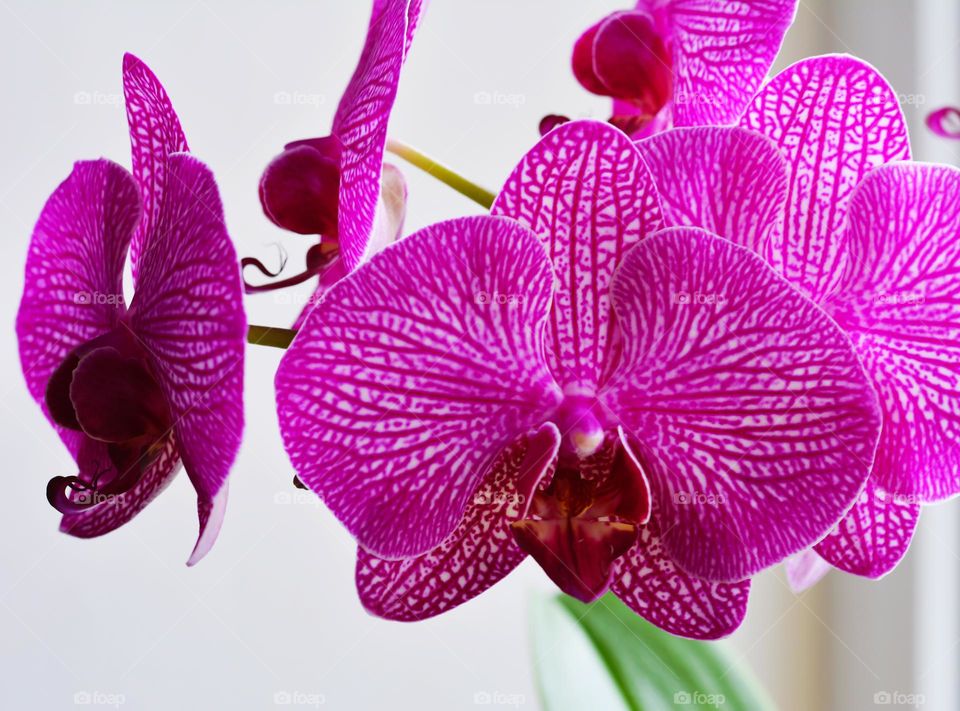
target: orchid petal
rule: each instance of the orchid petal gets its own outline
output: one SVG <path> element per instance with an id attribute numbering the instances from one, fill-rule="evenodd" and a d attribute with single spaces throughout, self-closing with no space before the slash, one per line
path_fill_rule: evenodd
<path id="1" fill-rule="evenodd" d="M 642 141 L 638 145 L 661 196 L 665 225 L 698 227 L 742 245 L 762 255 L 782 219 L 787 190 L 787 166 L 775 145 L 768 139 L 751 131 L 735 127 L 677 128 Z"/>
<path id="2" fill-rule="evenodd" d="M 811 548 L 796 554 L 787 559 L 784 563 L 787 581 L 793 593 L 799 594 L 812 587 L 822 579 L 834 567 L 818 554 L 815 548 Z"/>
<path id="3" fill-rule="evenodd" d="M 45 205 L 32 235 L 25 271 L 25 284 L 16 324 L 22 368 L 30 393 L 53 424 L 45 400 L 47 386 L 54 372 L 75 348 L 114 329 L 125 310 L 122 286 L 122 268 L 128 245 L 140 217 L 140 200 L 134 180 L 121 166 L 106 160 L 76 163 L 70 175 L 52 194 Z M 58 431 L 73 455 L 77 455 L 81 435 L 57 427 Z"/>
<path id="4" fill-rule="evenodd" d="M 405 52 L 408 24 L 412 33 L 417 23 L 409 22 L 408 13 L 418 17 L 417 7 L 410 7 L 410 0 L 381 0 L 374 5 L 366 40 L 359 63 L 341 99 L 335 115 L 332 132 L 342 143 L 340 196 L 338 226 L 341 255 L 348 272 L 353 269 L 364 259 L 374 222 L 380 189 L 381 171 L 390 115 L 395 99 Z"/>
<path id="5" fill-rule="evenodd" d="M 845 265 L 844 233 L 849 205 L 857 185 L 872 168 L 893 161 L 910 158 L 908 131 L 896 94 L 877 70 L 856 58 L 836 55 L 803 60 L 780 73 L 758 95 L 740 123 L 772 139 L 786 156 L 790 172 L 784 231 L 775 237 L 767 254 L 773 265 L 797 288 L 818 303 L 836 289 Z"/>
<path id="6" fill-rule="evenodd" d="M 168 400 L 179 449 L 185 468 L 204 507 L 209 506 L 225 482 L 240 445 L 243 422 L 243 359 L 246 331 L 239 266 L 223 220 L 223 212 L 213 175 L 204 164 L 186 154 L 174 154 L 169 158 L 167 183 L 152 245 L 142 253 L 139 285 L 131 310 L 131 325 L 145 350 Z"/>
<path id="7" fill-rule="evenodd" d="M 883 576 L 893 570 L 906 553 L 919 518 L 920 506 L 914 502 L 901 499 L 878 488 L 872 477 L 854 506 L 827 537 L 813 549 L 831 565 L 846 572 L 875 579 Z"/>
<path id="8" fill-rule="evenodd" d="M 133 488 L 119 495 L 110 497 L 88 510 L 63 516 L 60 525 L 60 531 L 79 538 L 92 538 L 106 534 L 128 522 L 141 511 L 168 486 L 178 472 L 181 461 L 174 437 L 167 436 L 163 447 L 147 467 Z M 81 480 L 90 481 L 93 474 L 102 468 L 108 459 L 105 444 L 85 439 L 80 448 L 80 452 L 77 458 Z"/>
<path id="9" fill-rule="evenodd" d="M 636 246 L 625 259 L 613 282 L 613 300 L 624 343 L 623 359 L 602 399 L 636 439 L 655 474 L 650 479 L 664 532 L 662 541 L 671 559 L 692 576 L 719 581 L 739 581 L 822 539 L 853 503 L 869 474 L 880 427 L 877 400 L 847 338 L 827 315 L 784 282 L 758 256 L 726 240 L 692 228 L 670 228 Z"/>
<path id="10" fill-rule="evenodd" d="M 123 57 L 123 84 L 131 145 L 133 174 L 139 187 L 145 213 L 130 246 L 132 268 L 135 279 L 139 271 L 140 255 L 146 241 L 156 226 L 166 181 L 167 159 L 170 154 L 189 150 L 180 122 L 165 89 L 147 65 L 129 52 Z"/>
<path id="11" fill-rule="evenodd" d="M 672 46 L 675 77 L 674 118 L 677 126 L 730 124 L 736 122 L 764 80 L 778 53 L 784 37 L 796 14 L 797 0 L 740 0 L 736 2 L 718 2 L 711 0 L 639 0 L 637 9 L 651 14 Z"/>
<path id="12" fill-rule="evenodd" d="M 555 462 L 560 442 L 559 431 L 549 422 L 533 434 L 524 436 L 506 448 L 497 458 L 477 489 L 456 529 L 436 548 L 418 557 L 386 561 L 359 548 L 356 572 L 357 589 L 365 608 L 373 614 L 394 620 L 415 621 L 441 614 L 479 595 L 513 570 L 527 555 L 514 543 L 509 524 L 522 518 L 536 486 Z"/>
<path id="13" fill-rule="evenodd" d="M 850 335 L 879 393 L 885 421 L 873 475 L 878 486 L 891 493 L 934 502 L 960 493 L 960 301 L 957 294 L 960 265 L 960 171 L 950 167 L 912 163 L 880 167 L 864 180 L 851 203 L 849 232 L 850 265 L 837 293 L 825 306 Z"/>
<path id="14" fill-rule="evenodd" d="M 625 250 L 662 225 L 659 203 L 654 184 L 634 144 L 620 131 L 604 123 L 577 120 L 555 128 L 534 147 L 515 168 L 493 206 L 493 213 L 511 217 L 532 228 L 548 251 L 559 281 L 551 315 L 548 356 L 552 371 L 563 388 L 592 392 L 602 380 L 606 365 L 616 358 L 610 309 L 609 288 L 612 276 Z"/>
<path id="15" fill-rule="evenodd" d="M 686 574 L 672 561 L 663 546 L 654 517 L 649 524 L 641 528 L 637 542 L 617 563 L 611 590 L 633 610 L 653 624 L 672 634 L 688 638 L 710 640 L 727 636 L 739 627 L 746 613 L 750 584 L 749 580 L 732 583 L 708 582 Z"/>
<path id="16" fill-rule="evenodd" d="M 493 459 L 515 436 L 543 423 L 561 398 L 544 361 L 542 344 L 553 279 L 549 263 L 533 233 L 511 220 L 482 216 L 435 224 L 392 245 L 333 287 L 313 311 L 284 357 L 276 379 L 279 418 L 285 446 L 301 481 L 318 493 L 364 548 L 383 558 L 415 557 L 436 547 L 454 530 Z"/>

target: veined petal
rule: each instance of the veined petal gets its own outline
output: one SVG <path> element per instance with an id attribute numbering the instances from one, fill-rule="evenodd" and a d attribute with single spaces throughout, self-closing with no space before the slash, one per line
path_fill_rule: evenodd
<path id="1" fill-rule="evenodd" d="M 555 128 L 529 152 L 511 174 L 493 206 L 493 213 L 511 217 L 532 228 L 546 248 L 559 281 L 548 327 L 548 356 L 554 376 L 566 390 L 594 393 L 609 363 L 616 359 L 616 346 L 612 331 L 609 292 L 611 278 L 625 251 L 662 225 L 659 202 L 651 177 L 637 150 L 625 134 L 606 124 L 593 121 L 574 121 Z"/>
<path id="2" fill-rule="evenodd" d="M 864 180 L 851 203 L 849 232 L 850 265 L 836 294 L 825 306 L 850 335 L 879 393 L 885 421 L 873 475 L 883 490 L 925 501 L 940 500 L 960 493 L 960 171 L 950 167 L 911 163 L 880 167 Z"/>
<path id="3" fill-rule="evenodd" d="M 276 379 L 278 410 L 285 447 L 302 482 L 319 494 L 365 549 L 383 558 L 419 556 L 437 546 L 454 530 L 493 459 L 516 436 L 544 422 L 561 398 L 541 352 L 553 278 L 547 258 L 533 233 L 511 220 L 485 216 L 438 223 L 394 244 L 334 286 L 314 310 L 282 360 Z"/>
<path id="4" fill-rule="evenodd" d="M 395 100 L 410 27 L 411 37 L 417 22 L 410 22 L 409 13 L 419 16 L 416 2 L 412 8 L 410 0 L 379 0 L 374 5 L 366 40 L 359 63 L 337 108 L 332 132 L 342 143 L 338 230 L 341 255 L 347 271 L 354 269 L 364 258 L 374 221 L 380 189 L 381 170 L 390 114 Z"/>
<path id="5" fill-rule="evenodd" d="M 776 146 L 768 139 L 754 132 L 736 127 L 676 128 L 637 143 L 660 194 L 666 226 L 700 227 L 763 255 L 782 219 L 787 191 L 787 166 Z"/>
<path id="6" fill-rule="evenodd" d="M 765 78 L 781 46 L 785 34 L 796 14 L 797 0 L 739 0 L 735 2 L 718 2 L 714 0 L 639 0 L 637 9 L 653 15 L 672 45 L 675 77 L 674 118 L 677 126 L 730 124 L 737 121 Z"/>
<path id="7" fill-rule="evenodd" d="M 790 173 L 784 229 L 776 236 L 767 255 L 773 265 L 797 288 L 818 303 L 835 291 L 845 266 L 844 234 L 849 205 L 857 185 L 871 169 L 889 162 L 910 158 L 907 126 L 896 95 L 883 77 L 871 66 L 853 57 L 836 55 L 803 60 L 778 74 L 757 96 L 740 123 L 774 140 L 786 157 Z"/>
<path id="8" fill-rule="evenodd" d="M 122 269 L 127 248 L 141 214 L 140 202 L 135 181 L 121 166 L 106 160 L 76 163 L 70 175 L 52 194 L 45 205 L 32 235 L 25 271 L 25 284 L 16 325 L 22 367 L 29 391 L 50 419 L 45 399 L 47 385 L 54 371 L 76 347 L 112 330 L 125 310 L 122 287 Z M 65 443 L 76 457 L 80 438 L 78 434 L 57 428 Z"/>
<path id="9" fill-rule="evenodd" d="M 791 556 L 784 563 L 786 576 L 789 586 L 794 593 L 799 594 L 810 588 L 820 581 L 833 567 L 817 553 L 813 547 Z"/>
<path id="10" fill-rule="evenodd" d="M 189 150 L 181 125 L 165 89 L 147 65 L 129 52 L 123 57 L 123 85 L 131 145 L 133 173 L 139 187 L 145 214 L 130 245 L 131 262 L 134 278 L 138 276 L 140 257 L 145 242 L 157 224 L 166 178 L 168 156 L 175 152 L 184 152 Z"/>
<path id="11" fill-rule="evenodd" d="M 225 483 L 240 444 L 243 425 L 243 361 L 246 333 L 239 265 L 223 220 L 223 212 L 213 175 L 204 164 L 187 154 L 175 154 L 169 157 L 167 183 L 152 245 L 143 252 L 138 287 L 131 309 L 131 325 L 148 355 L 158 380 L 167 397 L 180 453 L 187 472 L 203 504 L 208 507 Z"/>
<path id="12" fill-rule="evenodd" d="M 847 337 L 826 314 L 783 281 L 758 256 L 723 239 L 693 228 L 670 228 L 636 246 L 625 259 L 613 282 L 613 300 L 624 343 L 623 361 L 601 398 L 641 445 L 653 474 L 650 479 L 669 557 L 691 575 L 716 581 L 740 581 L 823 538 L 854 502 L 870 471 L 880 427 L 877 399 Z"/>
<path id="13" fill-rule="evenodd" d="M 814 547 L 815 551 L 834 567 L 849 573 L 876 579 L 892 571 L 907 552 L 920 514 L 920 505 L 914 502 L 901 499 L 878 488 L 872 476 L 854 506 L 827 537 Z"/>
<path id="14" fill-rule="evenodd" d="M 131 520 L 167 487 L 179 470 L 181 462 L 174 437 L 168 436 L 163 447 L 149 465 L 133 488 L 119 495 L 106 497 L 104 501 L 82 512 L 64 515 L 61 520 L 60 531 L 81 538 L 93 538 L 110 532 Z M 109 461 L 104 444 L 85 438 L 77 458 L 82 479 L 89 481 L 90 475 Z"/>
<path id="15" fill-rule="evenodd" d="M 559 431 L 549 422 L 535 433 L 521 437 L 498 456 L 471 499 L 457 528 L 438 546 L 429 552 L 413 558 L 386 561 L 359 548 L 356 572 L 357 589 L 365 608 L 375 615 L 395 620 L 415 621 L 441 614 L 479 595 L 513 570 L 527 556 L 514 542 L 509 525 L 522 517 L 529 506 L 534 489 L 554 465 L 560 442 Z"/>
<path id="16" fill-rule="evenodd" d="M 672 561 L 663 546 L 656 520 L 654 517 L 646 526 L 641 527 L 639 537 L 634 547 L 617 562 L 611 590 L 633 610 L 653 624 L 672 634 L 688 638 L 710 640 L 727 636 L 739 627 L 746 613 L 750 586 L 750 580 L 732 583 L 709 582 L 686 574 Z"/>

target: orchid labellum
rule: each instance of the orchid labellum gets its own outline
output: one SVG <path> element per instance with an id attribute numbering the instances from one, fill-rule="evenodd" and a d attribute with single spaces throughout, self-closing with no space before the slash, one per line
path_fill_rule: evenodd
<path id="1" fill-rule="evenodd" d="M 129 54 L 124 58 L 123 77 L 133 156 L 133 175 L 109 160 L 81 161 L 49 198 L 33 231 L 17 327 L 23 371 L 30 391 L 76 461 L 77 474 L 51 478 L 47 490 L 49 502 L 63 514 L 60 530 L 83 539 L 108 533 L 130 520 L 167 486 L 183 463 L 197 494 L 201 533 L 188 563 L 194 564 L 208 552 L 217 537 L 226 505 L 228 473 L 239 446 L 243 425 L 242 388 L 245 327 L 239 266 L 225 227 L 217 187 L 210 169 L 189 154 L 180 124 L 163 87 L 144 64 Z M 128 308 L 122 288 L 122 272 L 129 251 L 136 292 Z"/>
<path id="2" fill-rule="evenodd" d="M 356 583 L 365 606 L 385 618 L 412 620 L 442 613 L 485 590 L 530 555 L 563 592 L 591 601 L 610 588 L 641 615 L 673 633 L 706 639 L 729 634 L 744 617 L 750 576 L 821 540 L 853 503 L 868 476 L 879 431 L 878 403 L 848 339 L 830 318 L 749 250 L 699 228 L 666 229 L 661 198 L 638 150 L 624 133 L 607 124 L 583 120 L 559 126 L 525 156 L 496 200 L 493 217 L 465 218 L 431 226 L 390 247 L 332 288 L 310 316 L 283 360 L 276 379 L 280 422 L 286 448 L 301 480 L 319 494 L 360 543 Z M 775 152 L 768 177 L 785 189 L 786 169 Z M 756 228 L 747 215 L 731 216 L 730 224 L 748 233 Z M 735 189 L 749 191 L 759 175 L 747 172 Z"/>

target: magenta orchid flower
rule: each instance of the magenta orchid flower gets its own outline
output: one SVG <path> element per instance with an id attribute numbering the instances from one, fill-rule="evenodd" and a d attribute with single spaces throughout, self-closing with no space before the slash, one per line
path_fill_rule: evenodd
<path id="1" fill-rule="evenodd" d="M 699 638 L 723 637 L 738 626 L 745 612 L 750 576 L 823 538 L 863 489 L 880 429 L 876 398 L 846 336 L 824 313 L 748 250 L 698 228 L 665 229 L 661 201 L 639 152 L 626 135 L 608 124 L 582 120 L 557 127 L 523 158 L 494 204 L 495 217 L 464 218 L 428 227 L 379 253 L 327 293 L 285 354 L 276 378 L 279 418 L 285 446 L 300 479 L 320 496 L 360 543 L 356 579 L 362 603 L 376 615 L 399 620 L 417 620 L 447 611 L 487 589 L 530 554 L 563 592 L 591 601 L 610 589 L 641 615 L 672 633 Z M 751 214 L 730 215 L 745 231 L 756 228 Z"/>
<path id="2" fill-rule="evenodd" d="M 614 12 L 584 32 L 575 45 L 571 64 L 576 78 L 588 91 L 613 99 L 613 123 L 638 139 L 673 126 L 722 125 L 736 123 L 766 77 L 796 13 L 797 0 L 748 0 L 734 3 L 723 0 L 639 0 L 634 10 Z M 557 124 L 557 116 L 540 125 L 543 132 Z"/>
<path id="3" fill-rule="evenodd" d="M 665 202 L 666 224 L 707 228 L 764 256 L 786 279 L 830 314 L 850 337 L 879 395 L 883 414 L 883 431 L 871 476 L 853 508 L 812 553 L 793 560 L 789 576 L 800 588 L 812 583 L 826 570 L 817 557 L 846 572 L 877 579 L 893 569 L 907 551 L 922 504 L 954 496 L 960 489 L 960 350 L 960 310 L 955 297 L 960 277 L 960 253 L 956 246 L 960 173 L 950 168 L 910 163 L 908 132 L 895 92 L 872 67 L 850 56 L 827 56 L 805 60 L 780 73 L 757 96 L 737 128 L 680 129 L 647 139 L 639 144 Z M 775 191 L 762 192 L 763 174 L 784 160 L 789 180 Z M 727 184 L 733 173 L 757 175 L 756 191 L 735 191 Z M 730 228 L 745 218 L 763 226 L 752 232 Z"/>
<path id="4" fill-rule="evenodd" d="M 960 109 L 953 107 L 945 107 L 935 111 L 928 115 L 926 122 L 929 129 L 937 135 L 944 138 L 955 139 L 960 139 Z"/>
<path id="5" fill-rule="evenodd" d="M 406 184 L 398 168 L 383 162 L 390 113 L 395 101 L 400 74 L 423 8 L 423 0 L 375 0 L 366 41 L 357 67 L 337 108 L 330 136 L 291 142 L 266 168 L 260 182 L 260 200 L 266 216 L 279 227 L 299 234 L 320 236 L 320 241 L 308 251 L 306 269 L 300 274 L 264 286 L 246 288 L 250 291 L 284 288 L 319 276 L 318 295 L 353 269 L 369 254 L 399 237 L 405 213 Z M 271 275 L 257 260 L 248 259 L 243 262 L 258 267 L 264 274 Z"/>
<path id="6" fill-rule="evenodd" d="M 169 484 L 182 463 L 197 493 L 200 533 L 188 564 L 195 564 L 211 549 L 220 528 L 227 499 L 227 476 L 241 441 L 243 356 L 246 331 L 239 266 L 225 227 L 216 184 L 210 169 L 187 153 L 187 143 L 166 92 L 151 71 L 134 56 L 124 56 L 123 77 L 133 157 L 133 175 L 109 160 L 81 161 L 47 201 L 32 235 L 17 326 L 21 361 L 28 388 L 76 461 L 77 474 L 52 478 L 47 488 L 49 502 L 62 513 L 61 531 L 83 538 L 100 536 L 128 522 Z M 122 272 L 129 251 L 136 292 L 128 309 L 123 295 Z"/>

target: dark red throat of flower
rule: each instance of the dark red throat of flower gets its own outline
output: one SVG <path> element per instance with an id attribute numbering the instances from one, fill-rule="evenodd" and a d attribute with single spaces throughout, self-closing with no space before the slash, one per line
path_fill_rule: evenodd
<path id="1" fill-rule="evenodd" d="M 79 461 L 80 476 L 55 477 L 48 482 L 47 495 L 49 503 L 63 513 L 74 513 L 93 507 L 110 497 L 124 494 L 135 486 L 169 437 L 172 423 L 166 398 L 146 359 L 131 333 L 123 326 L 76 348 L 53 373 L 47 387 L 46 402 L 52 418 L 61 427 L 83 433 L 95 447 L 101 446 L 106 455 L 94 462 Z"/>
<path id="2" fill-rule="evenodd" d="M 584 602 L 589 602 L 601 597 L 610 585 L 614 562 L 628 551 L 638 539 L 639 527 L 650 519 L 650 495 L 649 486 L 640 464 L 624 444 L 617 440 L 613 447 L 604 447 L 590 459 L 606 458 L 606 463 L 588 460 L 561 462 L 548 488 L 534 494 L 527 517 L 512 524 L 512 531 L 517 544 L 534 558 L 547 574 L 562 591 Z M 589 472 L 600 463 L 600 473 Z"/>

